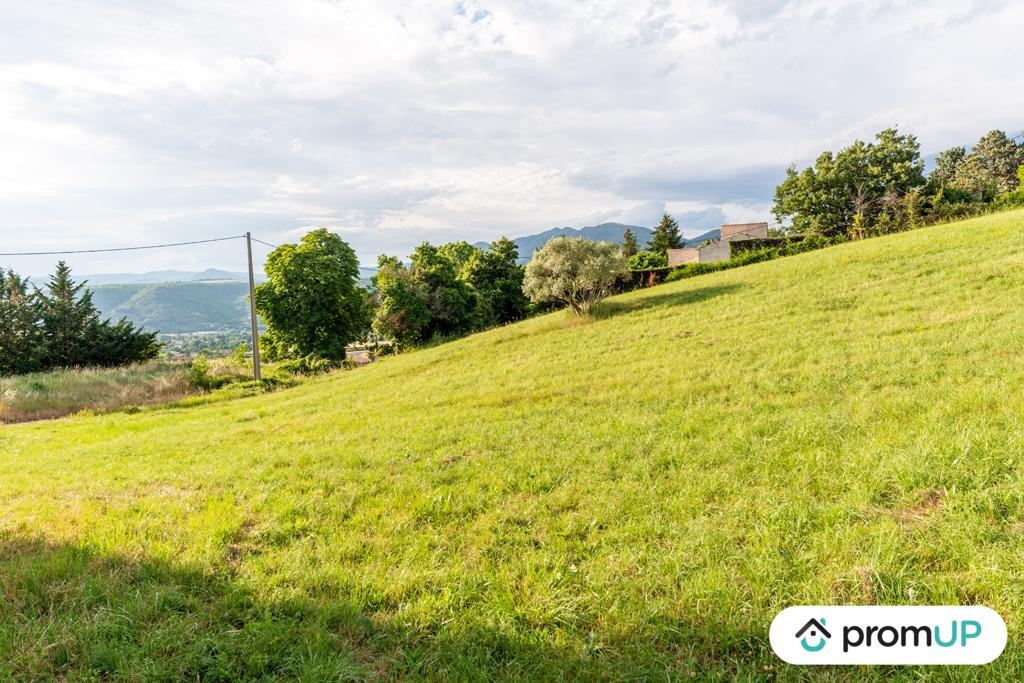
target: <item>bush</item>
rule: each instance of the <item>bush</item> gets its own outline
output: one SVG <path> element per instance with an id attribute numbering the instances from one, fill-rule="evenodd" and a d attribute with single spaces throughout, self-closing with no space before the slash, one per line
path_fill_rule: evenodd
<path id="1" fill-rule="evenodd" d="M 189 364 L 188 381 L 192 386 L 208 391 L 214 388 L 214 379 L 210 372 L 211 367 L 208 358 L 204 352 L 198 356 Z"/>
<path id="2" fill-rule="evenodd" d="M 345 362 L 339 363 L 328 359 L 316 357 L 312 355 L 308 355 L 303 357 L 282 362 L 277 367 L 282 371 L 294 375 L 312 375 L 325 373 L 337 367 Z"/>
<path id="3" fill-rule="evenodd" d="M 641 251 L 628 258 L 628 270 L 633 271 L 647 271 L 667 267 L 668 263 L 666 253 L 660 253 L 648 251 Z"/>
<path id="4" fill-rule="evenodd" d="M 249 348 L 247 344 L 243 342 L 236 347 L 232 352 L 230 356 L 231 364 L 236 367 L 241 368 L 247 368 L 249 364 L 249 361 L 247 356 Z"/>
<path id="5" fill-rule="evenodd" d="M 1024 207 L 1024 189 L 1017 190 L 999 195 L 992 203 L 992 209 L 996 211 Z"/>

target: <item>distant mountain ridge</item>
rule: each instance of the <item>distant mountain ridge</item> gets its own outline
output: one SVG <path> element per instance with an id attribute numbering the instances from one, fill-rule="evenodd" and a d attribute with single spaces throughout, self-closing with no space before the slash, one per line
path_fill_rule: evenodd
<path id="1" fill-rule="evenodd" d="M 571 237 L 582 238 L 594 241 L 607 241 L 619 244 L 623 241 L 624 232 L 628 229 L 633 231 L 641 248 L 644 249 L 653 235 L 653 230 L 645 227 L 612 222 L 580 228 L 563 227 L 552 228 L 543 232 L 512 239 L 519 251 L 519 262 L 523 264 L 528 263 L 534 252 L 555 237 Z M 718 239 L 721 229 L 715 228 L 691 239 L 686 239 L 685 246 L 692 247 L 711 239 Z M 478 242 L 474 246 L 485 249 L 489 246 L 487 242 Z"/>
<path id="2" fill-rule="evenodd" d="M 90 284 L 98 285 L 115 284 L 151 284 L 177 282 L 217 281 L 248 282 L 248 273 L 239 271 L 228 271 L 219 269 L 209 268 L 202 271 L 166 270 L 138 273 L 106 273 L 83 275 L 78 279 L 88 280 Z M 254 277 L 258 283 L 266 280 L 263 272 L 256 272 Z"/>
<path id="3" fill-rule="evenodd" d="M 632 230 L 641 244 L 645 244 L 650 238 L 652 232 L 649 228 L 610 222 L 594 226 L 589 226 L 577 229 L 569 227 L 555 227 L 540 233 L 513 238 L 512 242 L 516 244 L 519 254 L 519 262 L 523 264 L 529 262 L 534 252 L 555 237 L 580 237 L 593 241 L 607 241 L 621 244 L 626 229 Z M 488 242 L 479 242 L 474 245 L 485 250 L 488 246 Z"/>

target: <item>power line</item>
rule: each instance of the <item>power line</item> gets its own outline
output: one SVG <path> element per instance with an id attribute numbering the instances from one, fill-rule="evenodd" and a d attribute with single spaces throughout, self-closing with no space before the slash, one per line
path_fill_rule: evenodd
<path id="1" fill-rule="evenodd" d="M 75 250 L 52 251 L 0 253 L 0 256 L 34 256 L 80 254 L 95 253 L 118 252 L 173 247 L 218 242 L 245 238 L 242 234 L 238 236 L 234 236 L 184 242 L 141 246 Z"/>
<path id="2" fill-rule="evenodd" d="M 275 245 L 264 241 L 254 237 L 251 237 L 252 241 L 257 242 L 264 245 L 275 249 L 279 248 L 278 245 Z"/>

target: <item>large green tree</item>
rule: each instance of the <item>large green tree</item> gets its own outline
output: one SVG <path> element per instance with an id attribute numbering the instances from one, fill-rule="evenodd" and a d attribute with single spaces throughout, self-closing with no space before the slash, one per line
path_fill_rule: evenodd
<path id="1" fill-rule="evenodd" d="M 268 328 L 260 341 L 261 352 L 270 360 L 311 356 L 336 361 L 344 359 L 346 346 L 365 337 L 370 327 L 371 317 L 367 302 L 368 293 L 359 286 L 359 263 L 352 248 L 337 235 L 322 227 L 306 234 L 298 244 L 284 244 L 270 253 L 265 266 L 267 281 L 256 287 L 255 298 L 256 308 Z"/>
<path id="2" fill-rule="evenodd" d="M 882 215 L 891 210 L 907 192 L 924 184 L 923 169 L 919 143 L 914 135 L 902 135 L 895 129 L 887 129 L 877 134 L 873 143 L 855 141 L 852 145 L 836 154 L 826 152 L 820 155 L 813 166 L 798 172 L 792 165 L 787 171 L 786 179 L 777 187 L 773 212 L 779 222 L 791 221 L 794 229 L 801 232 L 813 231 L 828 234 L 847 232 L 855 225 L 873 225 Z"/>
<path id="3" fill-rule="evenodd" d="M 929 179 L 937 188 L 948 184 L 954 181 L 961 165 L 967 155 L 967 149 L 963 146 L 956 146 L 938 153 L 935 159 L 935 167 L 929 175 Z"/>
<path id="4" fill-rule="evenodd" d="M 595 242 L 581 238 L 558 237 L 549 241 L 540 249 L 536 251 L 527 267 L 524 282 L 524 292 L 536 303 L 555 302 L 567 306 L 577 315 L 587 314 L 598 301 L 612 293 L 619 279 L 626 274 L 626 261 L 618 245 L 608 242 Z"/>
<path id="5" fill-rule="evenodd" d="M 649 243 L 648 250 L 655 253 L 666 254 L 669 249 L 675 249 L 685 247 L 685 241 L 681 234 L 679 226 L 676 220 L 667 213 L 664 213 L 659 225 L 656 227 Z"/>
<path id="6" fill-rule="evenodd" d="M 481 249 L 464 241 L 447 243 L 437 247 L 437 253 L 449 261 L 452 265 L 455 271 L 456 277 L 467 282 L 469 273 L 468 269 L 470 262 L 476 259 L 483 253 Z"/>
<path id="7" fill-rule="evenodd" d="M 522 291 L 523 267 L 519 265 L 516 244 L 502 237 L 484 250 L 464 242 L 449 243 L 436 247 L 425 242 L 415 249 L 408 269 L 396 257 L 380 256 L 376 278 L 377 303 L 373 329 L 404 349 L 436 338 L 461 336 L 473 331 L 523 318 L 527 313 L 528 301 Z"/>

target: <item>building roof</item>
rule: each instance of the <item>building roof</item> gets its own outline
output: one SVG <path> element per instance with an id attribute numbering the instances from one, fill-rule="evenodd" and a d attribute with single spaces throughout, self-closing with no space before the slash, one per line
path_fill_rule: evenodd
<path id="1" fill-rule="evenodd" d="M 755 222 L 752 223 L 722 224 L 720 234 L 722 239 L 726 239 L 733 236 L 740 235 L 747 235 L 753 237 L 767 237 L 768 233 L 768 222 Z"/>

